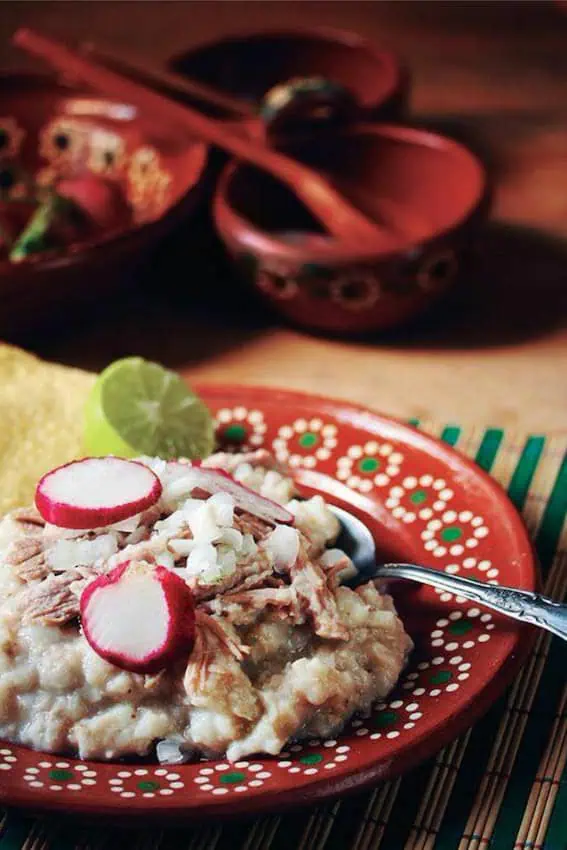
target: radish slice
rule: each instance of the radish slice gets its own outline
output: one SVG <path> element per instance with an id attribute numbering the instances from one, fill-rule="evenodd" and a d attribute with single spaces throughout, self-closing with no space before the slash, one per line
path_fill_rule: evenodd
<path id="1" fill-rule="evenodd" d="M 91 582 L 82 593 L 80 604 L 83 633 L 89 644 L 98 655 L 117 667 L 136 673 L 154 673 L 184 654 L 189 654 L 194 643 L 195 621 L 193 595 L 183 580 L 164 566 L 151 566 L 147 564 L 126 562 Z"/>
<path id="2" fill-rule="evenodd" d="M 35 504 L 42 517 L 49 523 L 60 527 L 72 529 L 91 529 L 108 526 L 127 519 L 150 507 L 158 501 L 161 495 L 162 487 L 160 480 L 149 468 L 140 463 L 115 457 L 87 458 L 56 468 L 41 478 L 36 489 Z"/>
<path id="3" fill-rule="evenodd" d="M 286 524 L 293 524 L 294 516 L 283 506 L 265 497 L 236 481 L 233 477 L 223 470 L 196 466 L 191 466 L 187 471 L 187 493 L 197 488 L 211 495 L 219 492 L 228 493 L 234 498 L 235 506 L 256 516 L 271 524 L 281 523 Z M 182 478 L 177 483 L 178 493 L 182 483 Z"/>
<path id="4" fill-rule="evenodd" d="M 289 570 L 295 563 L 299 554 L 299 535 L 297 529 L 284 525 L 279 525 L 263 540 L 263 545 L 268 552 L 273 556 L 276 571 L 281 572 Z"/>

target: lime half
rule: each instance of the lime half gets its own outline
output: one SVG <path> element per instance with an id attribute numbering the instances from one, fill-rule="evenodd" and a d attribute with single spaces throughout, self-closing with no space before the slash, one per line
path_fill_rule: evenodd
<path id="1" fill-rule="evenodd" d="M 212 452 L 214 445 L 214 426 L 210 411 L 177 374 L 157 364 L 138 357 L 129 357 L 114 362 L 100 374 L 87 401 L 85 428 L 85 447 L 88 453 L 94 456 L 113 454 L 124 457 L 148 455 L 166 458 L 186 457 L 191 459 L 204 458 Z"/>

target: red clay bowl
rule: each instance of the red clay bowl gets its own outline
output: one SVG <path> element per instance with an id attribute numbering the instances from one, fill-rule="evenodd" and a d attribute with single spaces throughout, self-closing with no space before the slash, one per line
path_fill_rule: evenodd
<path id="1" fill-rule="evenodd" d="M 47 76 L 24 73 L 7 73 L 0 76 L 0 190 L 4 217 L 12 218 L 14 208 L 25 214 L 14 201 L 21 192 L 24 175 L 46 185 L 55 180 L 93 174 L 105 181 L 119 200 L 119 212 L 92 237 L 73 243 L 67 248 L 32 255 L 16 265 L 8 261 L 4 252 L 0 265 L 0 334 L 10 338 L 71 316 L 75 307 L 102 302 L 133 277 L 157 239 L 166 233 L 178 218 L 189 216 L 201 197 L 207 163 L 207 145 L 156 126 L 134 107 L 98 97 L 85 89 L 72 88 Z"/>
<path id="2" fill-rule="evenodd" d="M 330 83 L 330 90 L 318 92 L 323 97 L 336 97 L 336 107 L 347 106 L 341 98 L 340 92 L 351 95 L 352 117 L 362 121 L 398 117 L 407 102 L 408 83 L 407 76 L 394 54 L 380 49 L 370 41 L 352 32 L 329 28 L 289 28 L 280 30 L 246 32 L 194 48 L 169 60 L 169 68 L 258 105 L 270 90 L 291 80 L 296 82 L 280 101 L 282 93 L 264 110 L 263 117 L 270 121 L 288 114 L 293 115 L 294 110 L 289 108 L 288 94 L 302 108 L 303 101 L 302 80 L 318 80 Z M 320 103 L 315 95 L 314 104 Z"/>
<path id="3" fill-rule="evenodd" d="M 453 282 L 475 226 L 486 211 L 485 172 L 480 162 L 468 149 L 454 141 L 423 130 L 394 126 L 359 125 L 338 134 L 313 140 L 290 141 L 285 149 L 302 161 L 329 175 L 337 187 L 359 207 L 394 233 L 396 248 L 385 253 L 346 256 L 340 260 L 325 258 L 325 245 L 330 241 L 322 237 L 318 247 L 306 251 L 301 241 L 301 232 L 320 232 L 319 226 L 289 191 L 259 170 L 231 162 L 222 173 L 213 202 L 216 226 L 231 256 L 261 296 L 289 321 L 308 329 L 346 334 L 357 334 L 388 328 L 407 320 L 421 312 Z"/>

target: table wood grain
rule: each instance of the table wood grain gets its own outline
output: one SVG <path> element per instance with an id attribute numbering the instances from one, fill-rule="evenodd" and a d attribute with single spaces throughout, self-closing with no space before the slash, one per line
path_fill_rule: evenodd
<path id="1" fill-rule="evenodd" d="M 432 315 L 411 328 L 370 341 L 354 342 L 316 338 L 286 327 L 253 306 L 233 286 L 225 298 L 210 292 L 229 275 L 213 244 L 201 244 L 201 263 L 175 271 L 171 261 L 153 270 L 148 287 L 130 304 L 110 305 L 91 321 L 33 341 L 33 347 L 41 356 L 98 369 L 117 356 L 136 353 L 156 358 L 179 369 L 192 381 L 240 382 L 291 387 L 351 399 L 404 418 L 413 416 L 460 422 L 479 422 L 544 432 L 567 426 L 567 14 L 552 2 L 301 2 L 88 2 L 4 2 L 0 5 L 0 63 L 13 67 L 30 64 L 8 45 L 9 34 L 20 24 L 32 25 L 60 38 L 96 40 L 115 48 L 130 47 L 158 62 L 185 47 L 250 26 L 279 26 L 291 23 L 335 25 L 358 30 L 403 55 L 413 72 L 412 120 L 443 129 L 476 145 L 489 164 L 495 187 L 492 217 L 460 288 Z"/>

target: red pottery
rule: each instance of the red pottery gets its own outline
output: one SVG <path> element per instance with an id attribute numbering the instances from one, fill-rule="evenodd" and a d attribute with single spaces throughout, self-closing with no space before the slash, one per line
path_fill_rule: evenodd
<path id="1" fill-rule="evenodd" d="M 345 93 L 352 97 L 353 117 L 360 121 L 395 119 L 405 111 L 408 92 L 408 76 L 393 53 L 381 49 L 360 35 L 344 30 L 325 27 L 291 28 L 247 31 L 195 47 L 170 59 L 168 65 L 170 69 L 252 103 L 260 104 L 270 90 L 292 81 L 324 80 L 337 90 L 339 107 L 346 102 Z M 271 121 L 278 110 L 269 110 L 263 117 Z"/>
<path id="2" fill-rule="evenodd" d="M 227 249 L 262 298 L 288 320 L 307 329 L 344 334 L 364 333 L 390 328 L 420 313 L 450 286 L 459 269 L 461 255 L 485 209 L 485 172 L 479 160 L 463 145 L 425 130 L 389 125 L 357 125 L 331 135 L 288 141 L 285 151 L 329 177 L 343 195 L 382 227 L 389 237 L 374 252 L 362 251 L 333 258 L 324 254 L 332 245 L 315 222 L 291 194 L 264 174 L 248 166 L 230 163 L 221 175 L 214 201 L 215 222 Z M 302 234 L 309 235 L 311 244 L 307 245 Z"/>
<path id="3" fill-rule="evenodd" d="M 103 763 L 38 752 L 7 742 L 0 742 L 0 800 L 3 804 L 95 816 L 108 815 L 128 819 L 221 817 L 309 803 L 348 792 L 399 774 L 439 750 L 478 718 L 504 689 L 523 664 L 534 632 L 521 624 L 481 609 L 459 597 L 422 586 L 407 593 L 401 585 L 395 603 L 416 646 L 395 690 L 366 717 L 355 717 L 337 738 L 292 744 L 276 757 L 259 755 L 231 764 L 222 759 L 166 767 L 149 758 L 132 762 Z M 488 475 L 448 446 L 412 428 L 358 406 L 295 392 L 235 386 L 213 386 L 197 388 L 216 417 L 219 446 L 233 449 L 267 447 L 290 466 L 304 494 L 319 492 L 329 501 L 356 513 L 374 534 L 379 558 L 415 562 L 486 581 L 532 590 L 536 584 L 536 567 L 532 547 L 523 522 L 501 488 Z"/>
<path id="4" fill-rule="evenodd" d="M 102 301 L 129 282 L 157 240 L 180 219 L 188 220 L 202 195 L 209 150 L 205 144 L 155 125 L 150 116 L 122 102 L 97 96 L 89 90 L 55 81 L 52 77 L 27 73 L 6 73 L 1 76 L 0 180 L 4 210 L 11 215 L 26 179 L 47 186 L 58 180 L 94 175 L 115 188 L 120 201 L 120 215 L 111 217 L 95 237 L 74 242 L 64 249 L 34 254 L 19 262 L 0 261 L 0 288 L 2 295 L 0 331 L 8 339 L 71 316 L 76 308 Z"/>

